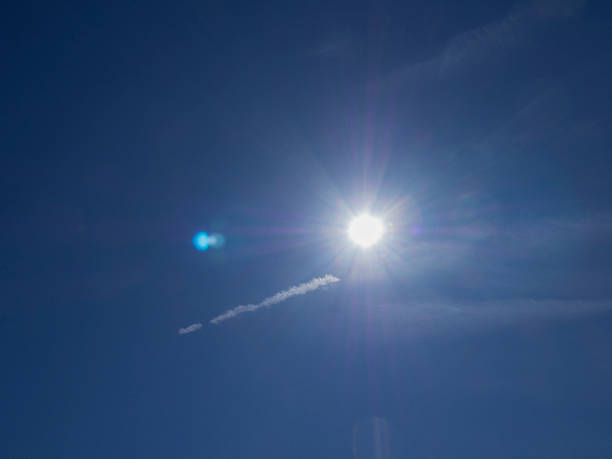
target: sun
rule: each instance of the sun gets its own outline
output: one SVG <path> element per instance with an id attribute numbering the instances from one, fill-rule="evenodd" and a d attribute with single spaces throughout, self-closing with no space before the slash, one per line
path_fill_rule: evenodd
<path id="1" fill-rule="evenodd" d="M 352 219 L 349 224 L 348 229 L 349 238 L 356 244 L 363 248 L 368 248 L 377 243 L 381 238 L 384 232 L 384 226 L 381 219 L 365 213 Z"/>

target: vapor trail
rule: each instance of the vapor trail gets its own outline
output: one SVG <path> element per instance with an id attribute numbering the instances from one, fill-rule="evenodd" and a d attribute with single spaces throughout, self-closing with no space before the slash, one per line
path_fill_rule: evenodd
<path id="1" fill-rule="evenodd" d="M 177 333 L 181 335 L 194 332 L 202 328 L 202 324 L 200 323 L 194 323 L 184 328 L 180 328 Z"/>
<path id="2" fill-rule="evenodd" d="M 210 320 L 210 323 L 216 324 L 234 317 L 245 312 L 252 312 L 264 307 L 273 305 L 284 301 L 293 296 L 302 295 L 315 290 L 326 285 L 339 282 L 340 279 L 327 273 L 325 276 L 315 278 L 308 282 L 293 286 L 288 289 L 281 291 L 270 297 L 266 298 L 259 303 L 255 304 L 241 305 L 229 310 L 222 314 Z"/>

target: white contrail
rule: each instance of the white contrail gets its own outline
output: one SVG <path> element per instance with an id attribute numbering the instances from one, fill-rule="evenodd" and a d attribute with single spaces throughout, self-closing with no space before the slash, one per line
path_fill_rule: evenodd
<path id="1" fill-rule="evenodd" d="M 198 330 L 203 327 L 202 323 L 194 323 L 184 328 L 180 328 L 177 333 L 181 335 L 194 332 Z"/>
<path id="2" fill-rule="evenodd" d="M 315 290 L 328 284 L 339 282 L 340 279 L 327 273 L 325 276 L 315 278 L 308 282 L 293 286 L 286 290 L 281 291 L 272 296 L 265 299 L 259 303 L 255 304 L 241 305 L 234 308 L 210 320 L 210 323 L 215 324 L 234 317 L 245 312 L 252 312 L 264 307 L 273 305 L 281 302 L 295 295 L 302 295 Z"/>

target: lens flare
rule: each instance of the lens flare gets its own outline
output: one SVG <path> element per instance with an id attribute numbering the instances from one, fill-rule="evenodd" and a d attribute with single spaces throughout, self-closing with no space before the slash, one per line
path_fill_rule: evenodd
<path id="1" fill-rule="evenodd" d="M 225 244 L 225 237 L 221 234 L 217 233 L 213 233 L 208 237 L 208 241 L 210 246 L 216 248 L 222 248 Z"/>
<path id="2" fill-rule="evenodd" d="M 193 240 L 193 244 L 196 249 L 202 251 L 207 250 L 210 244 L 209 235 L 205 232 L 199 232 L 194 235 Z"/>
<path id="3" fill-rule="evenodd" d="M 222 248 L 225 244 L 225 238 L 222 234 L 218 233 L 209 234 L 205 232 L 199 232 L 194 235 L 192 241 L 194 246 L 197 250 L 204 251 L 211 247 L 217 249 Z"/>

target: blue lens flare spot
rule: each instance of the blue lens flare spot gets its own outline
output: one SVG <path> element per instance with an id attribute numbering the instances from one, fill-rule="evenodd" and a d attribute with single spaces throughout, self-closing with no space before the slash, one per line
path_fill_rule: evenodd
<path id="1" fill-rule="evenodd" d="M 225 244 L 225 238 L 222 234 L 218 233 L 213 233 L 209 235 L 208 233 L 202 231 L 195 234 L 192 240 L 194 246 L 197 250 L 204 251 L 210 248 L 221 249 Z"/>
<path id="2" fill-rule="evenodd" d="M 209 248 L 210 242 L 208 234 L 205 232 L 199 232 L 194 235 L 193 240 L 193 244 L 196 249 L 203 251 Z"/>

